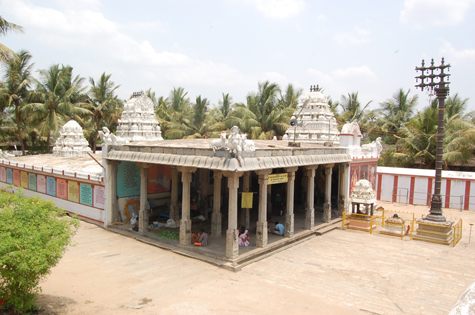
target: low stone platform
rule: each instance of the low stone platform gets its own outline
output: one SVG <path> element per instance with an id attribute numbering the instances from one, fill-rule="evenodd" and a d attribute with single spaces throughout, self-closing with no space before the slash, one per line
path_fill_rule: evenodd
<path id="1" fill-rule="evenodd" d="M 328 223 L 324 223 L 318 224 L 313 230 L 306 230 L 295 233 L 293 237 L 289 238 L 270 234 L 268 246 L 264 248 L 248 247 L 239 247 L 242 252 L 236 259 L 228 259 L 225 255 L 225 234 L 219 238 L 211 238 L 213 244 L 207 247 L 198 247 L 191 245 L 180 245 L 177 241 L 158 238 L 153 236 L 153 233 L 148 233 L 140 234 L 127 228 L 116 226 L 107 227 L 107 230 L 132 238 L 147 244 L 171 251 L 178 254 L 203 261 L 228 270 L 238 272 L 245 266 L 261 260 L 274 254 L 316 237 L 324 234 L 341 227 L 342 218 L 337 218 Z"/>
<path id="2" fill-rule="evenodd" d="M 423 218 L 416 220 L 418 227 L 416 233 L 413 237 L 413 239 L 444 244 L 448 245 L 452 244 L 453 240 L 453 230 L 452 226 L 456 223 L 452 220 L 448 220 L 444 222 L 440 222 L 430 221 Z"/>
<path id="3" fill-rule="evenodd" d="M 349 223 L 347 227 L 347 228 L 351 229 L 360 230 L 368 232 L 371 230 L 371 218 L 369 217 L 353 215 L 348 216 Z M 373 223 L 372 230 L 376 229 L 376 224 Z"/>

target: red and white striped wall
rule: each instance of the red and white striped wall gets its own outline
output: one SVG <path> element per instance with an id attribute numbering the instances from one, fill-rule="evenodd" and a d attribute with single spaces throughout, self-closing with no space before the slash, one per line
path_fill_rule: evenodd
<path id="1" fill-rule="evenodd" d="M 377 167 L 377 200 L 387 201 L 417 205 L 429 205 L 434 192 L 435 178 L 435 170 L 410 169 L 400 168 Z M 441 191 L 443 207 L 448 208 L 468 210 L 475 210 L 475 173 L 470 172 L 442 171 L 442 180 Z"/>

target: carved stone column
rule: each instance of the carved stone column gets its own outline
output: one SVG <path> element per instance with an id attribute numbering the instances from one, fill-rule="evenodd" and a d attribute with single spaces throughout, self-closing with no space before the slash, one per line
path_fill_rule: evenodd
<path id="1" fill-rule="evenodd" d="M 140 186 L 140 198 L 139 221 L 139 230 L 138 232 L 142 234 L 146 232 L 149 222 L 149 217 L 147 211 L 147 199 L 148 195 L 147 191 L 148 185 L 148 168 L 152 167 L 152 164 L 144 163 L 136 163 L 140 170 L 141 185 Z"/>
<path id="2" fill-rule="evenodd" d="M 241 172 L 236 173 L 234 172 L 224 172 L 224 174 L 228 179 L 229 196 L 228 209 L 228 227 L 226 235 L 226 257 L 232 259 L 237 258 L 239 254 L 238 231 L 237 222 L 238 224 L 238 199 L 239 177 L 241 177 L 243 173 Z"/>
<path id="3" fill-rule="evenodd" d="M 250 208 L 243 208 L 241 214 L 241 225 L 245 226 L 246 230 L 250 228 Z M 251 173 L 249 172 L 245 172 L 243 176 L 243 192 L 248 192 L 250 191 L 250 187 Z"/>
<path id="4" fill-rule="evenodd" d="M 323 216 L 323 220 L 327 223 L 331 221 L 331 189 L 332 173 L 332 169 L 334 165 L 335 164 L 326 164 L 325 167 L 326 182 L 325 187 L 325 201 L 323 207 L 324 212 Z"/>
<path id="5" fill-rule="evenodd" d="M 106 174 L 106 198 L 105 219 L 104 226 L 109 225 L 116 221 L 123 222 L 125 221 L 121 217 L 120 212 L 118 204 L 117 189 L 117 178 L 118 166 L 120 163 L 120 161 L 106 160 L 106 165 L 107 169 Z"/>
<path id="6" fill-rule="evenodd" d="M 268 240 L 267 214 L 267 197 L 268 175 L 272 174 L 272 169 L 267 169 L 265 170 L 260 170 L 255 172 L 259 175 L 259 200 L 258 219 L 256 233 L 256 247 L 263 248 L 267 246 Z"/>
<path id="7" fill-rule="evenodd" d="M 294 237 L 294 198 L 295 194 L 294 190 L 295 182 L 295 173 L 298 169 L 298 167 L 290 167 L 283 170 L 288 173 L 287 192 L 286 208 L 285 227 L 285 237 Z"/>
<path id="8" fill-rule="evenodd" d="M 172 174 L 171 193 L 170 216 L 169 214 L 170 219 L 172 219 L 176 222 L 178 222 L 179 218 L 178 198 L 179 178 L 179 173 L 176 167 L 173 166 L 171 169 Z"/>
<path id="9" fill-rule="evenodd" d="M 344 211 L 347 211 L 348 203 L 348 197 L 349 191 L 348 187 L 349 181 L 349 163 L 343 163 L 339 165 L 339 185 L 338 208 L 338 212 L 340 217 L 342 215 Z"/>
<path id="10" fill-rule="evenodd" d="M 315 171 L 318 167 L 318 165 L 313 165 L 311 166 L 305 166 L 305 170 L 307 181 L 307 201 L 305 217 L 305 229 L 310 230 L 314 228 L 315 215 L 314 202 L 315 178 Z"/>
<path id="11" fill-rule="evenodd" d="M 192 175 L 196 170 L 196 168 L 184 167 L 181 166 L 176 168 L 182 173 L 182 181 L 183 185 L 182 194 L 182 217 L 180 223 L 180 237 L 179 241 L 180 245 L 187 245 L 191 244 L 191 230 L 190 207 L 190 184 L 192 179 Z"/>
<path id="12" fill-rule="evenodd" d="M 211 224 L 211 237 L 215 238 L 216 237 L 221 237 L 222 227 L 221 201 L 221 193 L 222 173 L 215 171 L 213 175 L 214 181 L 213 210 Z"/>

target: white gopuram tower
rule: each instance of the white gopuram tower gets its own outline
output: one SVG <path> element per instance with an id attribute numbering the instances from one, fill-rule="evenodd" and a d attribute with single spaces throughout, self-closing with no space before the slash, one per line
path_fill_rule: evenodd
<path id="1" fill-rule="evenodd" d="M 152 141 L 163 140 L 159 124 L 154 112 L 153 103 L 151 99 L 145 96 L 143 92 L 135 92 L 132 97 L 124 106 L 124 111 L 122 112 L 121 119 L 118 119 L 117 136 L 132 142 Z"/>
<path id="2" fill-rule="evenodd" d="M 332 111 L 330 109 L 327 99 L 322 93 L 318 91 L 318 87 L 312 86 L 309 93 L 304 94 L 301 98 L 301 102 L 291 119 L 291 125 L 283 137 L 284 140 L 299 142 L 304 142 L 313 143 L 331 146 L 340 146 L 340 133 L 337 127 L 337 122 Z"/>

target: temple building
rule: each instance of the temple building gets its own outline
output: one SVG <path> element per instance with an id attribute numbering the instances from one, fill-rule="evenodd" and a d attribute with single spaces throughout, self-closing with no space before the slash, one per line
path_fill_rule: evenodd
<path id="1" fill-rule="evenodd" d="M 274 235 L 268 231 L 274 229 L 273 222 L 280 220 L 285 226 L 284 240 L 301 239 L 305 233 L 315 235 L 316 224 L 331 222 L 347 209 L 348 195 L 349 164 L 351 160 L 346 148 L 339 148 L 339 133 L 336 129 L 336 123 L 323 94 L 314 91 L 305 95 L 297 117 L 305 123 L 308 139 L 299 136 L 300 140 L 313 139 L 317 141 L 302 141 L 298 147 L 291 145 L 293 141 L 249 140 L 236 126 L 221 135 L 220 139 L 187 139 L 162 141 L 130 142 L 120 145 L 109 143 L 103 151 L 103 164 L 106 168 L 107 190 L 106 194 L 105 225 L 109 226 L 117 222 L 127 222 L 131 217 L 131 199 L 136 204 L 138 215 L 138 233 L 147 234 L 152 220 L 161 215 L 171 219 L 179 226 L 179 245 L 191 246 L 192 231 L 197 229 L 192 217 L 198 214 L 209 223 L 210 238 L 217 242 L 220 237 L 224 248 L 223 257 L 231 261 L 239 258 L 238 233 L 240 225 L 250 230 L 256 248 L 266 249 Z M 334 145 L 324 144 L 331 139 Z M 303 134 L 304 129 L 298 129 L 299 135 Z"/>
<path id="2" fill-rule="evenodd" d="M 88 153 L 92 153 L 92 151 L 89 147 L 89 142 L 84 138 L 83 130 L 79 124 L 75 120 L 70 120 L 60 128 L 58 137 L 53 148 L 53 155 L 61 157 L 78 156 L 83 156 Z"/>

